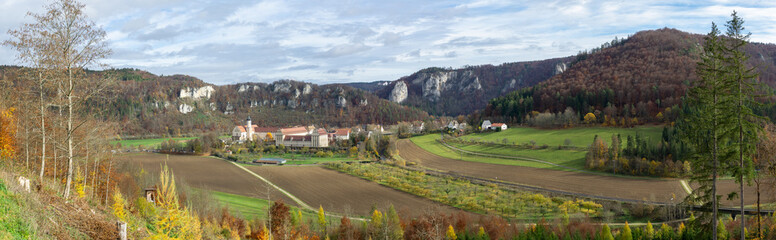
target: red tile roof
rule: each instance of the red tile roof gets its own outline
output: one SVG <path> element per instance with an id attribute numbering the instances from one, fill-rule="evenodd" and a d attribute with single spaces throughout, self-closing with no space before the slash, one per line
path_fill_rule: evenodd
<path id="1" fill-rule="evenodd" d="M 502 123 L 494 123 L 490 125 L 492 126 L 490 127 L 500 127 L 506 124 Z"/>
<path id="2" fill-rule="evenodd" d="M 246 132 L 245 128 L 242 126 L 237 126 L 237 128 L 238 128 L 240 132 Z"/>
<path id="3" fill-rule="evenodd" d="M 293 127 L 291 128 L 284 128 L 279 130 L 285 135 L 300 134 L 302 134 L 307 133 L 307 129 L 304 127 Z"/>
<path id="4" fill-rule="evenodd" d="M 264 132 L 273 133 L 277 132 L 280 128 L 274 127 L 258 127 L 254 125 L 254 132 Z"/>
<path id="5" fill-rule="evenodd" d="M 347 128 L 342 128 L 340 129 L 336 129 L 334 133 L 335 135 L 340 136 L 346 136 L 350 133 L 351 129 Z"/>

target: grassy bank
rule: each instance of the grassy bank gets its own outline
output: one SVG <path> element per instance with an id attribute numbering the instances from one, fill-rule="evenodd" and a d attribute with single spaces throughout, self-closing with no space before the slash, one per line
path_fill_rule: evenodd
<path id="1" fill-rule="evenodd" d="M 114 140 L 110 141 L 110 145 L 116 145 L 118 142 L 123 147 L 137 147 L 141 145 L 147 148 L 151 149 L 159 147 L 162 142 L 171 140 L 178 141 L 184 141 L 194 139 L 198 137 L 177 137 L 175 138 L 161 138 L 143 139 L 121 140 Z"/>
<path id="2" fill-rule="evenodd" d="M 550 162 L 565 166 L 580 168 L 584 168 L 584 158 L 586 151 L 572 150 L 559 150 L 556 148 L 550 148 L 538 150 L 524 149 L 516 149 L 500 147 L 490 147 L 479 145 L 472 145 L 454 144 L 454 146 L 470 151 L 531 158 Z M 478 156 L 466 154 L 462 154 L 447 147 L 436 141 L 440 135 L 425 135 L 411 138 L 410 140 L 417 145 L 427 151 L 443 157 L 467 161 L 496 164 L 520 166 L 564 170 L 564 168 L 536 162 L 502 158 Z"/>
<path id="3" fill-rule="evenodd" d="M 641 126 L 631 128 L 597 127 L 584 127 L 565 129 L 539 129 L 520 127 L 510 128 L 504 131 L 479 133 L 471 134 L 460 137 L 468 141 L 472 140 L 498 143 L 503 144 L 505 139 L 508 144 L 525 144 L 534 141 L 537 146 L 546 145 L 553 147 L 566 145 L 567 138 L 571 142 L 570 146 L 581 147 L 586 147 L 592 143 L 596 135 L 608 142 L 613 135 L 620 134 L 623 139 L 623 145 L 625 145 L 627 139 L 627 135 L 635 136 L 637 134 L 655 141 L 661 137 L 663 126 Z"/>

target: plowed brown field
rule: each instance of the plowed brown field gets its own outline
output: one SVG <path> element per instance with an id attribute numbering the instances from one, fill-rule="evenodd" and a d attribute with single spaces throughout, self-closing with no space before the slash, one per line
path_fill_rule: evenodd
<path id="1" fill-rule="evenodd" d="M 274 184 L 284 189 L 314 208 L 321 206 L 326 210 L 341 213 L 368 216 L 373 204 L 381 210 L 387 209 L 391 203 L 400 213 L 414 215 L 429 211 L 450 213 L 460 211 L 451 207 L 362 179 L 318 166 L 248 166 L 247 168 L 267 179 Z"/>
<path id="2" fill-rule="evenodd" d="M 425 167 L 485 179 L 493 179 L 538 187 L 546 189 L 575 193 L 615 198 L 653 201 L 671 203 L 671 198 L 675 196 L 674 203 L 678 202 L 687 196 L 678 179 L 661 179 L 631 178 L 606 176 L 575 172 L 483 163 L 471 162 L 445 158 L 426 151 L 409 140 L 405 139 L 398 142 L 400 156 L 407 160 L 416 162 Z M 733 181 L 728 180 L 720 182 L 720 189 L 731 190 L 738 189 Z M 755 200 L 751 186 L 747 191 L 746 204 L 754 204 Z M 738 201 L 723 201 L 722 204 L 729 205 L 735 205 Z"/>
<path id="3" fill-rule="evenodd" d="M 377 206 L 381 211 L 387 209 L 391 203 L 403 215 L 408 214 L 413 215 L 422 214 L 428 211 L 451 213 L 461 211 L 452 207 L 406 193 L 355 177 L 318 166 L 247 166 L 248 169 L 260 175 L 269 181 L 290 193 L 312 207 L 322 206 L 326 211 L 341 214 L 368 216 L 373 205 Z M 205 189 L 241 195 L 266 199 L 267 185 L 258 178 L 226 161 L 209 157 L 170 155 L 167 164 L 174 174 L 177 181 L 182 181 L 190 186 Z M 136 163 L 155 177 L 160 170 L 160 164 L 165 162 L 166 156 L 162 154 L 141 153 L 120 156 L 118 160 Z M 275 189 L 271 188 L 271 200 L 282 199 L 286 204 L 297 205 L 294 201 Z"/>
<path id="4" fill-rule="evenodd" d="M 146 171 L 156 177 L 159 173 L 161 164 L 166 161 L 168 166 L 173 172 L 177 181 L 182 181 L 192 187 L 266 199 L 267 191 L 267 185 L 255 177 L 230 163 L 222 160 L 208 157 L 177 155 L 169 155 L 169 161 L 165 154 L 140 153 L 142 154 L 131 154 L 118 157 L 119 161 L 130 161 L 138 164 Z M 270 194 L 271 201 L 282 199 L 286 203 L 293 204 L 295 203 L 278 191 L 272 188 Z"/>

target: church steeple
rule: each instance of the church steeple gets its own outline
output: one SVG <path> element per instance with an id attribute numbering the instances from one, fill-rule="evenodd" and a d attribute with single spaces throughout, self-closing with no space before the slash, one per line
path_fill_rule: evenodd
<path id="1" fill-rule="evenodd" d="M 247 136 L 249 141 L 253 141 L 253 132 L 254 130 L 252 126 L 252 123 L 250 114 L 246 120 L 246 131 L 248 136 Z"/>

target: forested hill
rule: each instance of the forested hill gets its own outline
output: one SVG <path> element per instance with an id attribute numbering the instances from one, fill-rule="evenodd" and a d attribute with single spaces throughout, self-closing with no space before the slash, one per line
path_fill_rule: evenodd
<path id="1" fill-rule="evenodd" d="M 93 114 L 104 121 L 117 123 L 119 134 L 126 135 L 171 134 L 216 131 L 226 133 L 237 123 L 242 124 L 249 114 L 256 125 L 271 126 L 313 125 L 327 127 L 341 126 L 345 127 L 368 123 L 391 124 L 399 121 L 422 120 L 428 117 L 428 114 L 420 110 L 400 105 L 377 97 L 366 91 L 343 85 L 319 85 L 289 80 L 283 80 L 270 83 L 248 83 L 218 86 L 206 83 L 194 77 L 182 75 L 158 76 L 144 71 L 132 69 L 120 69 L 90 72 L 89 77 L 107 77 L 115 80 L 96 97 L 87 102 L 87 109 L 82 110 L 82 114 Z M 4 80 L 9 80 L 21 83 L 15 74 L 5 74 L 12 69 L 20 69 L 15 67 L 0 68 Z"/>
<path id="2" fill-rule="evenodd" d="M 627 39 L 605 44 L 603 48 L 587 53 L 580 53 L 567 70 L 533 87 L 512 92 L 503 97 L 492 99 L 482 113 L 482 117 L 515 123 L 525 121 L 527 115 L 533 111 L 539 112 L 560 113 L 570 107 L 578 118 L 589 112 L 595 113 L 599 122 L 603 122 L 605 117 L 619 124 L 640 123 L 662 121 L 675 116 L 690 83 L 698 79 L 696 72 L 696 63 L 699 57 L 703 35 L 688 33 L 673 29 L 659 29 L 639 32 Z M 760 81 L 772 87 L 776 86 L 776 44 L 750 43 L 746 49 L 750 57 L 749 64 L 757 68 L 760 74 Z"/>
<path id="3" fill-rule="evenodd" d="M 355 83 L 349 85 L 371 91 L 382 98 L 405 105 L 416 107 L 435 115 L 451 115 L 468 114 L 473 111 L 484 108 L 487 104 L 489 99 L 505 95 L 511 91 L 536 84 L 564 71 L 573 58 L 567 57 L 538 61 L 506 63 L 496 66 L 491 65 L 471 66 L 459 69 L 431 68 L 424 69 L 410 75 L 391 82 L 381 81 L 369 83 Z"/>

